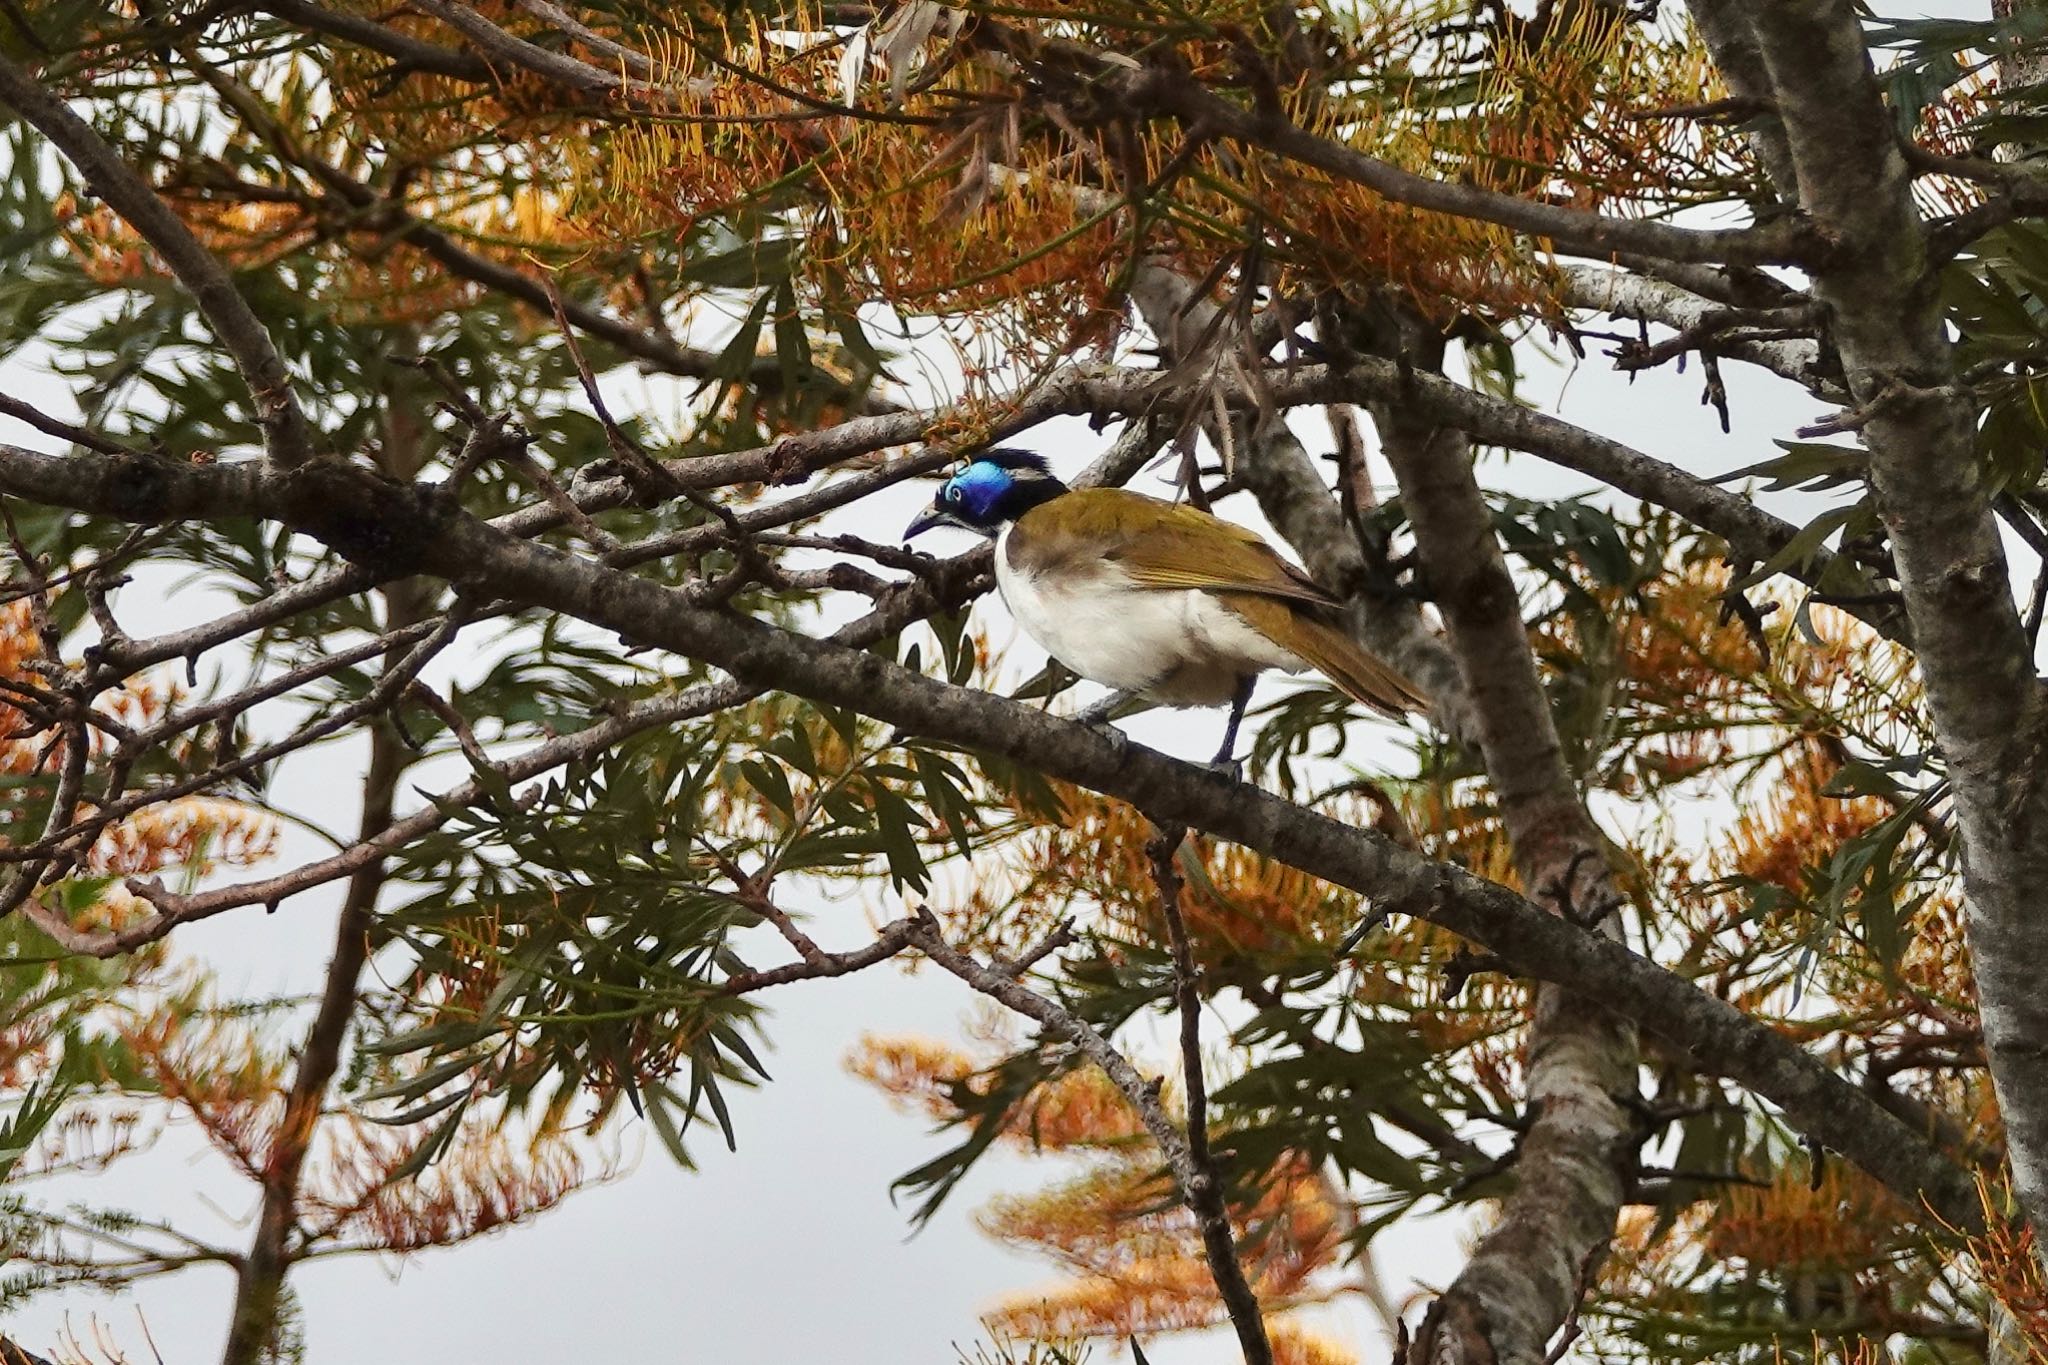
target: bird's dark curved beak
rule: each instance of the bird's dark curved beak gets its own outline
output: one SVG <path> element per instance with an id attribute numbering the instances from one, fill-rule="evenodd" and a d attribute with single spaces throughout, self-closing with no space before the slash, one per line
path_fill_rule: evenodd
<path id="1" fill-rule="evenodd" d="M 963 526 L 958 518 L 945 509 L 935 507 L 926 510 L 911 522 L 902 535 L 904 539 L 908 540 L 936 527 L 943 526 Z"/>

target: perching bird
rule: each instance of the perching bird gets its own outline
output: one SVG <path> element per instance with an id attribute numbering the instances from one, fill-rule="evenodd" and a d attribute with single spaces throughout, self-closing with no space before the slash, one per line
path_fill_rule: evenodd
<path id="1" fill-rule="evenodd" d="M 932 506 L 906 529 L 906 539 L 945 524 L 995 537 L 994 565 L 999 592 L 1019 625 L 1055 659 L 1078 675 L 1114 688 L 1117 694 L 1079 717 L 1100 724 L 1128 696 L 1170 706 L 1232 706 L 1217 764 L 1232 767 L 1237 733 L 1260 671 L 1316 669 L 1352 699 L 1390 716 L 1422 708 L 1426 702 L 1406 679 L 1364 650 L 1339 624 L 1339 602 L 1251 531 L 1194 508 L 1115 488 L 1069 490 L 1034 453 L 995 448 L 981 454 L 940 488 Z"/>

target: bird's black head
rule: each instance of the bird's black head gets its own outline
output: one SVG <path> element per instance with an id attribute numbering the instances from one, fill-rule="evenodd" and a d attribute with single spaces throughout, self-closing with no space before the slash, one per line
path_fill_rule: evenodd
<path id="1" fill-rule="evenodd" d="M 906 528 L 906 540 L 936 526 L 950 525 L 991 536 L 1027 511 L 1068 491 L 1067 486 L 1053 475 L 1044 457 L 1021 450 L 1000 448 L 983 451 L 941 487 L 931 507 Z"/>

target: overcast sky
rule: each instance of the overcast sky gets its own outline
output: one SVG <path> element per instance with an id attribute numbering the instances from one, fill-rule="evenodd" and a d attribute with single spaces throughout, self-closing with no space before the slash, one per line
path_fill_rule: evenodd
<path id="1" fill-rule="evenodd" d="M 980 1003 L 947 975 L 879 970 L 768 992 L 771 1086 L 732 1097 L 740 1151 L 698 1141 L 699 1171 L 681 1172 L 635 1124 L 620 1135 L 627 1154 L 646 1149 L 621 1180 L 579 1194 L 532 1224 L 403 1263 L 366 1259 L 315 1263 L 294 1271 L 314 1365 L 525 1359 L 899 1363 L 954 1361 L 953 1344 L 977 1339 L 976 1313 L 997 1297 L 1052 1278 L 1051 1267 L 1004 1252 L 973 1229 L 971 1212 L 994 1191 L 1040 1185 L 1060 1168 L 1003 1154 L 988 1159 L 920 1236 L 887 1197 L 891 1179 L 938 1152 L 942 1141 L 842 1070 L 842 1057 L 862 1032 L 915 1032 L 953 1040 Z M 1627 384 L 1596 359 L 1569 371 L 1530 354 L 1527 394 L 1567 418 L 1709 476 L 1772 456 L 1772 440 L 1820 413 L 1814 399 L 1738 366 L 1727 367 L 1735 429 L 1725 436 L 1699 401 L 1698 374 L 1659 370 Z M 119 1300 L 79 1291 L 38 1301 L 3 1327 L 27 1346 L 46 1351 L 68 1333 L 90 1342 L 96 1323 L 135 1360 L 149 1360 L 137 1316 L 172 1365 L 218 1358 L 233 1286 L 225 1269 L 209 1268 L 150 1283 Z M 326 963 L 339 889 L 297 896 L 271 917 L 246 909 L 181 929 L 173 942 L 212 964 L 229 992 L 257 996 L 315 988 Z M 40 1187 L 36 1193 L 160 1214 L 243 1245 L 254 1191 L 226 1175 L 191 1132 L 175 1128 L 158 1148 L 97 1178 Z M 352 828 L 362 748 L 340 744 L 284 768 L 275 799 L 332 829 Z M 1388 1290 L 1446 1283 L 1459 1266 L 1461 1230 L 1452 1219 L 1380 1239 Z M 1217 739 L 1218 712 L 1141 716 L 1131 727 L 1142 740 L 1184 757 L 1206 757 Z M 1586 490 L 1587 481 L 1524 456 L 1485 471 L 1488 483 L 1548 496 Z M 1044 426 L 1029 439 L 1068 474 L 1104 444 L 1080 420 Z M 1387 1349 L 1375 1318 L 1353 1299 L 1318 1314 L 1329 1331 L 1373 1360 Z M 136 633 L 207 614 L 202 600 L 165 601 L 157 583 L 138 584 L 120 602 L 123 613 L 163 612 Z M 61 414 L 73 405 L 49 376 L 19 362 L 0 366 L 0 388 Z M 1213 1338 L 1147 1346 L 1158 1365 L 1233 1361 L 1231 1343 Z M 811 931 L 830 948 L 865 941 L 861 908 L 824 906 Z M 905 488 L 851 529 L 890 539 L 929 489 Z M 1011 630 L 998 600 L 989 597 L 976 610 L 1001 644 Z M 1983 4 L 1880 6 L 1901 13 L 1982 14 Z M 0 418 L 0 440 L 47 449 L 49 440 Z M 1772 501 L 1774 511 L 1804 521 L 1820 504 L 1799 497 Z M 1384 736 L 1346 757 L 1378 762 L 1400 750 Z M 321 852 L 308 835 L 286 831 L 286 859 Z M 1329 440 L 1312 412 L 1299 428 L 1314 450 Z M 621 394 L 667 402 L 626 380 Z"/>

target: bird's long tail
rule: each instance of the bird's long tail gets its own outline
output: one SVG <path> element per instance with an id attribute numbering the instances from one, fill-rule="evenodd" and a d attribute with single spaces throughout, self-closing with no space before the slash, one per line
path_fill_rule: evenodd
<path id="1" fill-rule="evenodd" d="M 1407 678 L 1363 648 L 1348 632 L 1297 611 L 1288 611 L 1283 629 L 1272 632 L 1277 642 L 1303 660 L 1355 701 L 1389 716 L 1398 717 L 1405 713 L 1427 711 L 1429 702 Z"/>

